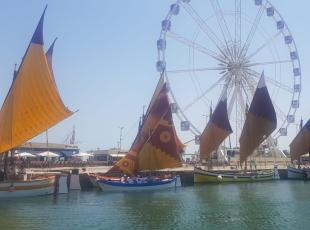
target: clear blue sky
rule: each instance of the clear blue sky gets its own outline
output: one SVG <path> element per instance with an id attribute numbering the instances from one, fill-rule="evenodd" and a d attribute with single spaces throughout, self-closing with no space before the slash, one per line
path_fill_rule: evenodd
<path id="1" fill-rule="evenodd" d="M 46 50 L 55 37 L 59 37 L 54 52 L 54 71 L 59 90 L 66 105 L 73 110 L 79 109 L 79 112 L 56 126 L 49 131 L 49 141 L 63 143 L 75 124 L 76 128 L 76 138 L 81 149 L 85 150 L 116 147 L 119 136 L 120 126 L 124 126 L 123 135 L 123 148 L 129 148 L 137 131 L 138 121 L 143 106 L 148 104 L 159 76 L 155 68 L 157 57 L 156 41 L 159 37 L 161 21 L 165 18 L 170 6 L 175 1 L 161 0 L 133 0 L 129 1 L 119 0 L 94 0 L 90 1 L 74 0 L 69 1 L 57 0 L 50 1 L 30 0 L 12 0 L 0 2 L 0 26 L 1 36 L 0 51 L 0 101 L 2 102 L 9 88 L 15 63 L 19 63 L 24 53 L 44 7 L 48 4 L 44 25 L 44 38 Z M 310 2 L 305 0 L 273 0 L 273 4 L 280 12 L 291 30 L 298 47 L 302 70 L 302 86 L 301 107 L 296 115 L 298 120 L 302 115 L 306 121 L 310 116 L 309 100 L 310 92 L 306 89 L 310 84 L 310 48 L 309 44 L 310 36 L 308 29 Z M 34 139 L 45 142 L 45 134 Z M 202 118 L 205 111 L 197 111 Z M 252 0 L 242 0 L 249 5 Z M 219 0 L 224 5 L 226 0 Z M 246 12 L 249 16 L 253 12 Z M 217 98 L 211 100 L 217 102 Z"/>

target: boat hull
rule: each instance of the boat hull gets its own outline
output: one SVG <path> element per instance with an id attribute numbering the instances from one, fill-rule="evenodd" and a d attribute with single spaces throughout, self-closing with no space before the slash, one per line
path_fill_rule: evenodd
<path id="1" fill-rule="evenodd" d="M 24 181 L 1 182 L 0 183 L 0 198 L 13 198 L 22 197 L 41 196 L 46 195 L 53 194 L 55 190 L 55 178 L 54 176 L 51 176 L 40 179 L 36 179 Z"/>
<path id="2" fill-rule="evenodd" d="M 294 167 L 289 166 L 287 167 L 288 179 L 292 179 L 303 180 L 307 179 L 308 176 L 306 175 L 310 174 L 305 171 L 306 170 L 296 168 Z"/>
<path id="3" fill-rule="evenodd" d="M 97 183 L 102 190 L 103 191 L 149 191 L 167 189 L 172 188 L 181 187 L 181 185 L 180 176 L 176 176 L 172 178 L 159 181 L 143 183 L 134 183 L 132 184 L 113 181 L 105 180 L 97 180 Z"/>
<path id="4" fill-rule="evenodd" d="M 243 173 L 230 171 L 230 172 L 209 171 L 197 168 L 195 168 L 194 171 L 194 183 L 214 183 L 235 182 L 252 182 L 265 181 L 272 180 L 273 178 L 273 171 L 261 173 L 255 172 Z"/>

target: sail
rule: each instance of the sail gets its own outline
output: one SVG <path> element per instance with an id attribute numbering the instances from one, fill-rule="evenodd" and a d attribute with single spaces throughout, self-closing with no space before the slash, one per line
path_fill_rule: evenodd
<path id="1" fill-rule="evenodd" d="M 43 29 L 44 11 L 21 63 L 0 111 L 0 154 L 23 143 L 58 123 L 73 113 L 65 107 L 58 92 L 52 71 L 52 67 L 49 64 L 43 48 Z"/>
<path id="2" fill-rule="evenodd" d="M 225 90 L 223 94 L 220 99 L 220 100 L 211 116 L 209 121 L 200 138 L 200 159 L 211 159 L 211 153 L 218 148 L 228 135 L 232 133 L 232 129 L 228 119 L 227 104 L 227 95 Z"/>
<path id="3" fill-rule="evenodd" d="M 260 79 L 256 90 L 254 94 L 253 99 L 248 112 L 246 118 L 240 138 L 240 163 L 243 163 L 249 155 L 251 155 L 256 148 L 274 131 L 277 126 L 277 122 L 276 113 L 274 108 L 266 86 L 264 78 L 264 74 L 263 72 Z"/>
<path id="4" fill-rule="evenodd" d="M 172 132 L 171 137 L 177 149 L 179 155 L 184 146 L 180 141 L 177 136 L 173 125 L 171 111 L 167 93 L 167 87 L 162 75 L 156 88 L 145 116 L 143 120 L 142 125 L 127 155 L 117 162 L 108 173 L 115 172 L 123 172 L 130 175 L 136 171 L 140 170 L 139 163 L 144 162 L 139 160 L 141 152 L 145 153 L 147 148 L 145 146 L 150 144 L 156 137 L 154 136 L 158 128 L 164 126 L 163 124 L 169 123 L 169 130 Z M 168 115 L 166 114 L 171 114 L 171 122 L 169 118 L 165 119 Z M 174 153 L 167 153 L 175 157 Z M 152 166 L 151 170 L 156 166 Z M 142 156 L 146 156 L 143 153 Z M 180 160 L 179 156 L 177 160 Z M 161 126 L 158 125 L 161 124 Z"/>
<path id="5" fill-rule="evenodd" d="M 295 138 L 293 140 L 290 145 L 290 149 L 291 159 L 292 163 L 295 160 L 299 160 L 299 157 L 304 154 L 308 153 L 310 150 L 310 118 L 305 125 L 299 132 Z"/>
<path id="6" fill-rule="evenodd" d="M 178 140 L 176 136 L 175 129 L 173 122 L 172 115 L 170 107 L 168 107 L 164 116 L 160 120 L 157 126 L 154 130 L 149 138 L 139 153 L 138 170 L 154 170 L 168 168 L 174 168 L 182 166 L 180 153 L 182 150 L 179 145 Z"/>

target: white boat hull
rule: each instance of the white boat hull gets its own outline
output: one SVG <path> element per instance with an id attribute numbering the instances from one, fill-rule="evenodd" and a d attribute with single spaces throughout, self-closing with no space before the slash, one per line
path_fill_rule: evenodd
<path id="1" fill-rule="evenodd" d="M 126 183 L 116 182 L 104 180 L 97 180 L 97 183 L 102 190 L 103 191 L 150 191 L 166 189 L 172 188 L 181 187 L 181 183 L 180 176 L 176 176 L 171 179 L 163 180 L 157 183 L 140 183 L 142 184 L 136 183 L 132 184 Z"/>
<path id="2" fill-rule="evenodd" d="M 3 198 L 15 198 L 22 197 L 41 196 L 46 195 L 53 194 L 55 190 L 55 177 L 47 177 L 49 178 L 38 179 L 23 181 L 4 182 L 0 182 L 0 199 Z"/>
<path id="3" fill-rule="evenodd" d="M 302 180 L 306 179 L 306 174 L 304 170 L 288 166 L 287 168 L 288 178 L 289 179 L 298 179 Z"/>

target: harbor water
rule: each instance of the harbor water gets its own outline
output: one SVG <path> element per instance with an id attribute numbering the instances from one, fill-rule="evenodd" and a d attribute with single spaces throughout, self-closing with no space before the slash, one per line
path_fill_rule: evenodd
<path id="1" fill-rule="evenodd" d="M 130 193 L 105 193 L 98 190 L 84 191 L 74 191 L 64 195 L 29 198 L 21 198 L 13 201 L 5 200 L 0 200 L 0 230 L 34 229 L 53 230 L 63 229 L 67 230 L 98 229 L 245 229 L 308 229 L 310 225 L 310 183 L 305 181 L 286 181 L 255 183 L 199 185 L 183 187 L 178 189 L 166 191 Z"/>

